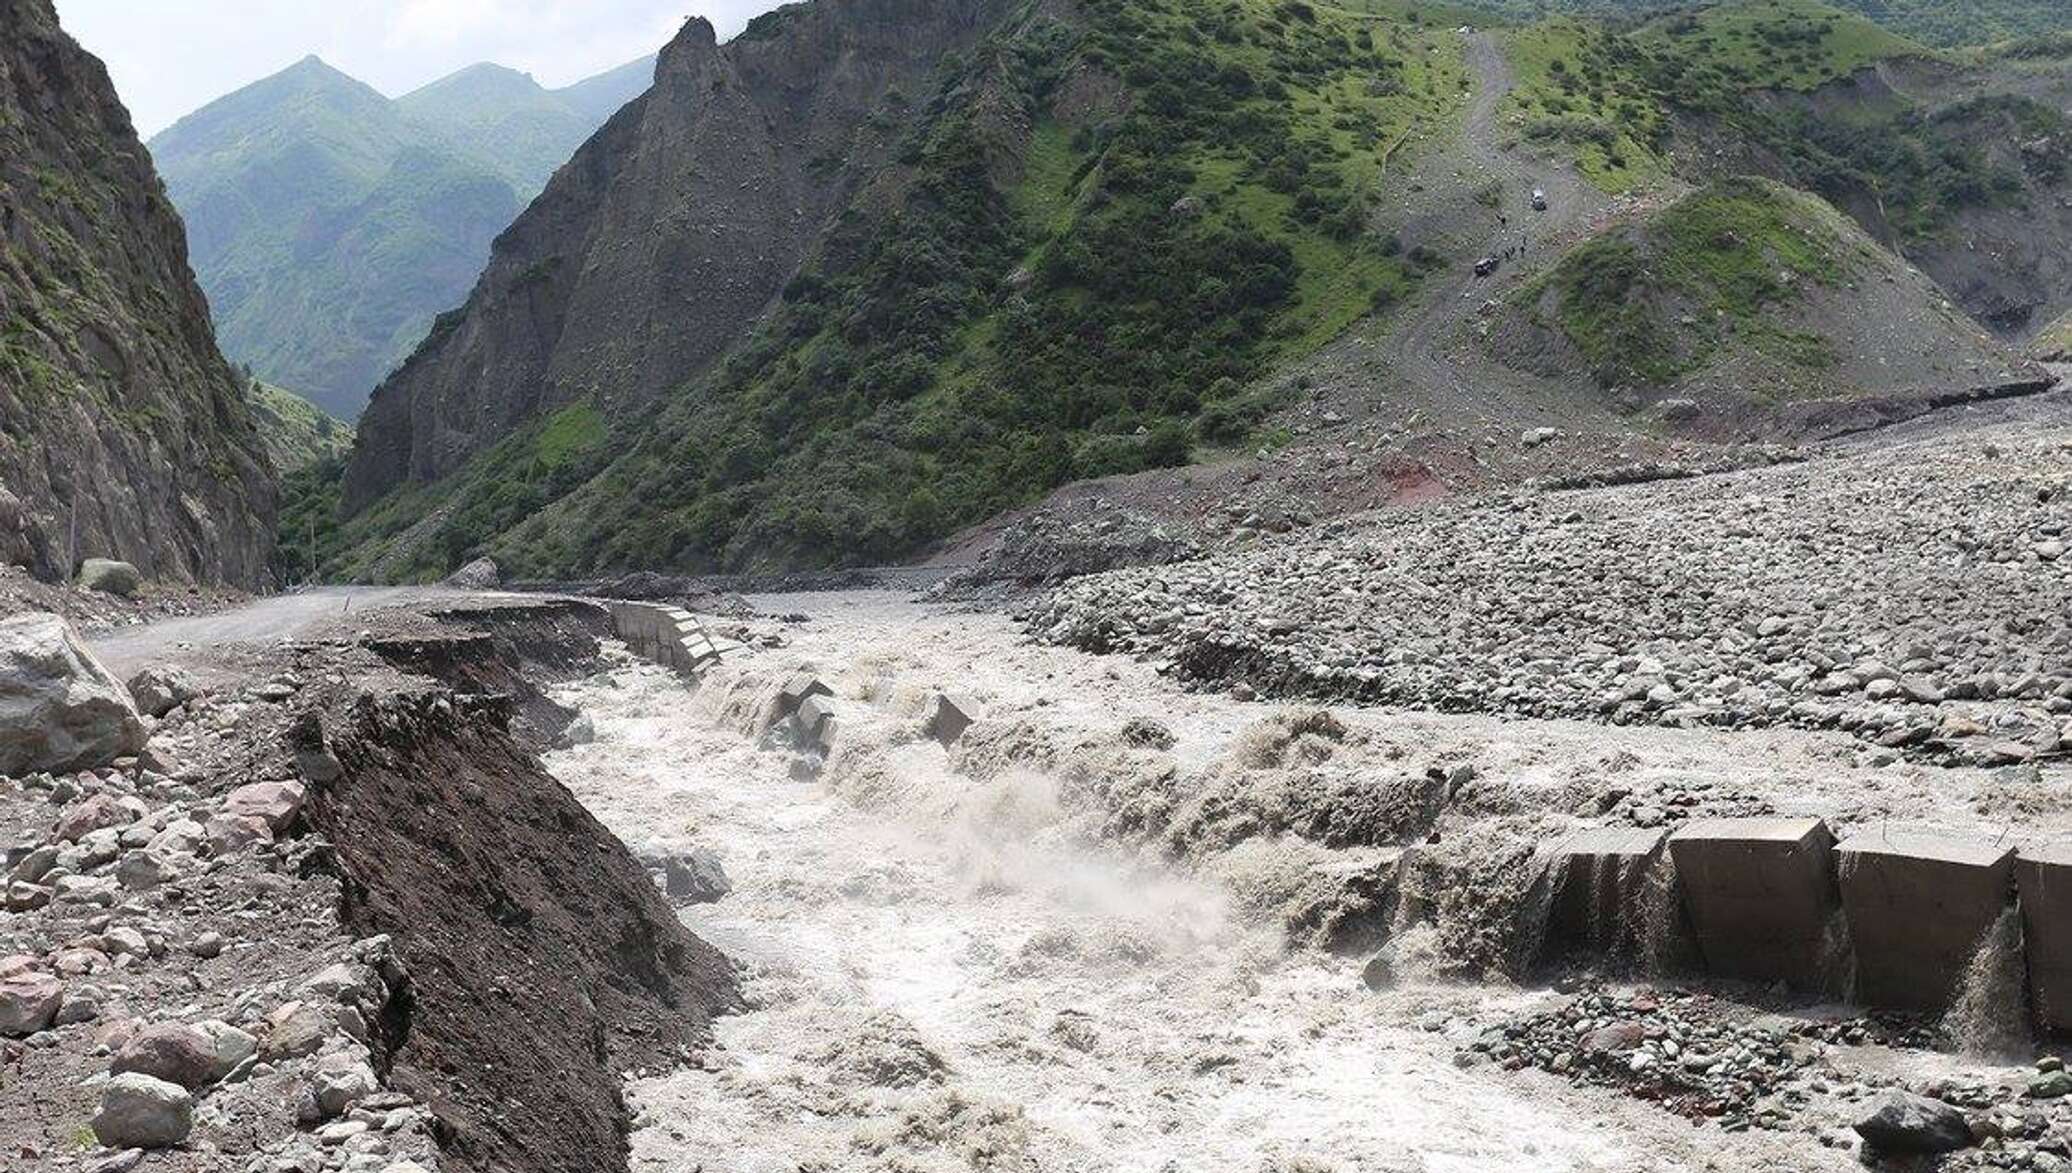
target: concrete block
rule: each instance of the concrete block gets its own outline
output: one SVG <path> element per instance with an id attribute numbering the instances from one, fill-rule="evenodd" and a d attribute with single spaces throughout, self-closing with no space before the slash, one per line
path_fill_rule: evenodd
<path id="1" fill-rule="evenodd" d="M 978 709 L 972 702 L 955 694 L 937 692 L 932 698 L 925 728 L 926 732 L 946 747 L 956 742 L 978 716 Z"/>
<path id="2" fill-rule="evenodd" d="M 796 715 L 799 726 L 806 739 L 825 748 L 831 746 L 834 738 L 835 728 L 839 721 L 839 713 L 831 695 L 815 694 L 805 698 L 799 706 Z"/>
<path id="3" fill-rule="evenodd" d="M 1850 837 L 1835 848 L 1840 893 L 1856 961 L 1856 998 L 1873 1007 L 1927 1011 L 1946 1009 L 1982 938 L 2006 909 L 2012 893 L 2013 849 L 1986 841 L 1914 831 L 1882 829 Z"/>
<path id="4" fill-rule="evenodd" d="M 1556 951 L 1575 948 L 1637 956 L 1651 927 L 1645 922 L 1654 905 L 1651 888 L 1667 836 L 1664 830 L 1621 827 L 1581 829 L 1553 844 L 1545 853 L 1551 890 L 1547 944 Z"/>
<path id="5" fill-rule="evenodd" d="M 780 719 L 794 715 L 804 701 L 813 696 L 831 697 L 834 691 L 816 676 L 809 672 L 801 672 L 793 675 L 780 686 L 776 717 Z"/>
<path id="6" fill-rule="evenodd" d="M 2048 1032 L 2072 1032 L 2072 840 L 2021 847 L 2013 867 L 2021 910 L 2031 1002 L 2038 1025 Z"/>
<path id="7" fill-rule="evenodd" d="M 1838 909 L 1832 852 L 1833 838 L 1823 821 L 1815 818 L 1716 818 L 1693 821 L 1669 837 L 1668 848 L 1706 970 L 1714 975 L 1757 981 L 1784 981 L 1803 990 L 1825 990 L 1832 972 L 1826 947 L 1830 922 Z"/>

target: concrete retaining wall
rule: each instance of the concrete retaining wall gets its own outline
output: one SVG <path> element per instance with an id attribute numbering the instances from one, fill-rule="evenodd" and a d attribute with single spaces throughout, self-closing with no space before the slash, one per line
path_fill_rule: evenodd
<path id="1" fill-rule="evenodd" d="M 2050 1032 L 2072 1033 L 2072 843 L 2060 843 L 2020 849 L 2013 864 L 2021 910 L 2030 999 L 2038 1026 Z"/>
<path id="2" fill-rule="evenodd" d="M 1677 942 L 1652 939 L 1666 931 L 1661 911 L 1646 898 L 1673 888 L 1670 905 L 1680 902 L 1697 945 L 1693 966 L 1712 975 L 1767 982 L 1782 981 L 1803 992 L 1847 995 L 1868 1006 L 1936 1013 L 1949 1007 L 1990 931 L 2018 900 L 2035 1025 L 2052 1032 L 2072 1032 L 2072 842 L 2017 849 L 1989 838 L 1910 829 L 1875 829 L 1836 843 L 1823 821 L 1813 818 L 1698 819 L 1672 834 L 1628 828 L 1593 828 L 1575 832 L 1541 852 L 1549 894 L 1545 951 L 1551 957 L 1573 949 L 1679 965 Z"/>
<path id="3" fill-rule="evenodd" d="M 1837 905 L 1831 835 L 1821 819 L 1727 818 L 1697 820 L 1671 835 L 1668 846 L 1707 971 L 1718 975 L 1760 981 L 1784 981 L 1802 990 L 1821 990 L 1827 977 L 1823 945 Z"/>
<path id="4" fill-rule="evenodd" d="M 711 637 L 695 617 L 683 609 L 659 604 L 609 600 L 605 605 L 610 612 L 614 635 L 638 655 L 688 676 L 695 676 L 727 652 L 739 649 L 741 645 Z"/>
<path id="5" fill-rule="evenodd" d="M 1905 831 L 1878 831 L 1853 836 L 1836 847 L 1840 889 L 1856 963 L 1856 997 L 1869 1005 L 1934 1012 L 1948 1006 L 1984 934 L 1998 920 L 2012 898 L 2013 849 L 1983 842 Z"/>
<path id="6" fill-rule="evenodd" d="M 1650 925 L 1644 913 L 1649 904 L 1651 886 L 1657 882 L 1666 832 L 1635 828 L 1593 828 L 1576 832 L 1550 848 L 1548 878 L 1551 888 L 1548 930 L 1551 941 L 1561 945 L 1629 958 L 1641 956 Z"/>

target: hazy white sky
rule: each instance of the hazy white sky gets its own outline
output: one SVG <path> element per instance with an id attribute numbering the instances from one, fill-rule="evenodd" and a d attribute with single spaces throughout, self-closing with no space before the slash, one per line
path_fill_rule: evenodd
<path id="1" fill-rule="evenodd" d="M 752 15 L 777 6 L 779 0 L 55 0 L 62 24 L 85 48 L 104 59 L 141 135 L 147 138 L 210 100 L 285 68 L 311 53 L 392 97 L 475 62 L 491 61 L 530 73 L 550 88 L 581 79 L 654 51 L 670 38 L 687 15 L 704 15 L 713 22 L 722 41 L 738 32 Z"/>

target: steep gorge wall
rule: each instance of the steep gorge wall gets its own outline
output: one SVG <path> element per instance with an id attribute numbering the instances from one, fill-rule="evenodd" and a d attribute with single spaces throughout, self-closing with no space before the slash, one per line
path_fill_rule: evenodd
<path id="1" fill-rule="evenodd" d="M 61 30 L 49 0 L 0 0 L 0 561 L 22 564 L 47 580 L 69 576 L 80 557 L 115 557 L 135 563 L 148 578 L 261 586 L 273 546 L 276 482 L 237 380 L 215 345 L 207 306 L 189 270 L 184 232 L 103 66 Z"/>
<path id="2" fill-rule="evenodd" d="M 945 55 L 972 46 L 1009 6 L 1004 0 L 824 0 L 779 11 L 723 47 L 703 18 L 689 20 L 657 61 L 654 86 L 593 136 L 496 244 L 489 265 L 465 306 L 439 320 L 423 347 L 374 394 L 347 478 L 343 507 L 354 514 L 399 485 L 439 479 L 536 417 L 585 398 L 613 417 L 645 407 L 719 358 L 764 311 L 814 248 L 865 176 L 888 159 L 897 129 L 870 117 L 883 106 L 917 97 Z"/>

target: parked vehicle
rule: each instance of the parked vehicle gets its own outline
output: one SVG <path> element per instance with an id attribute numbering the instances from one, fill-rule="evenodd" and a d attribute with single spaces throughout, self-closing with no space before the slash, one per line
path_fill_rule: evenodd
<path id="1" fill-rule="evenodd" d="M 1537 211 L 1546 211 L 1548 207 L 1548 201 L 1543 189 L 1535 188 L 1532 193 L 1532 207 Z"/>
<path id="2" fill-rule="evenodd" d="M 1493 256 L 1486 256 L 1478 261 L 1474 268 L 1475 275 L 1479 277 L 1487 276 L 1494 272 L 1499 265 L 1499 257 Z"/>

